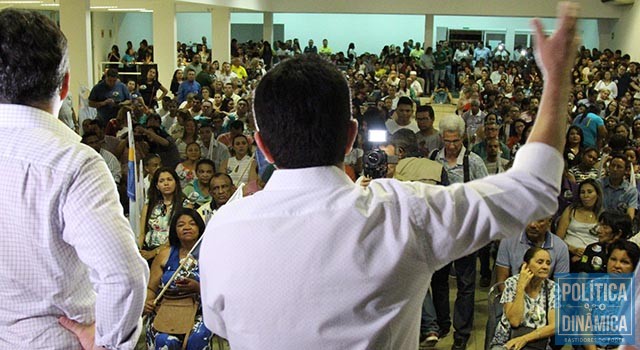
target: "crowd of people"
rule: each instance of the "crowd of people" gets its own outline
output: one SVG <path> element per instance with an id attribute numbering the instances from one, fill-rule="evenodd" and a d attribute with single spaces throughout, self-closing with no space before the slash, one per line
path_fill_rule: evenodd
<path id="1" fill-rule="evenodd" d="M 274 44 L 263 42 L 231 43 L 232 60 L 223 63 L 213 60 L 205 39 L 193 49 L 178 42 L 178 64 L 168 88 L 158 81 L 156 68 L 148 69 L 144 77 L 127 81 L 118 74 L 135 61 L 151 63 L 154 49 L 143 40 L 137 54 L 129 42 L 122 58 L 116 45 L 108 56 L 112 64 L 88 97 L 90 106 L 97 109 L 97 118 L 82 123 L 83 142 L 93 147 L 106 161 L 126 207 L 127 132 L 134 132 L 136 158 L 144 160 L 145 184 L 148 194 L 138 237 L 140 252 L 152 268 L 145 314 L 149 315 L 146 334 L 149 346 L 175 348 L 188 338 L 189 348 L 209 341 L 212 333 L 202 324 L 201 309 L 196 312 L 191 325 L 180 337 L 154 327 L 156 305 L 151 299 L 168 283 L 173 294 L 198 300 L 199 275 L 196 268 L 184 273 L 179 281 L 167 281 L 210 218 L 241 185 L 246 196 L 261 190 L 274 170 L 255 144 L 252 92 L 266 71 L 297 55 L 316 54 L 340 68 L 351 89 L 352 115 L 359 125 L 353 148 L 343 159 L 348 176 L 367 187 L 370 179 L 363 177 L 363 156 L 378 146 L 391 157 L 386 177 L 446 185 L 466 182 L 506 171 L 527 139 L 538 111 L 544 82 L 531 48 L 509 52 L 501 45 L 492 50 L 481 43 L 461 43 L 452 48 L 447 41 L 439 42 L 434 49 L 409 40 L 398 46 L 385 46 L 379 54 L 357 54 L 353 42 L 345 52 L 333 52 L 325 38 L 318 49 L 312 40 L 303 48 L 297 39 Z M 420 340 L 423 347 L 432 347 L 454 328 L 454 350 L 465 349 L 473 327 L 476 263 L 480 258 L 480 288 L 504 282 L 505 313 L 491 345 L 509 348 L 526 338 L 509 338 L 507 323 L 542 326 L 541 338 L 552 337 L 553 313 L 553 274 L 563 272 L 632 272 L 638 261 L 638 209 L 640 132 L 640 65 L 618 51 L 580 48 L 576 53 L 572 93 L 565 108 L 571 122 L 567 126 L 564 174 L 558 212 L 552 217 L 531 222 L 518 238 L 493 243 L 438 270 L 433 276 L 432 289 L 424 300 Z M 541 318 L 534 321 L 522 318 L 522 300 L 543 293 Z M 442 117 L 437 129 L 434 124 L 436 117 L 432 104 L 452 103 L 456 115 Z M 448 275 L 455 274 L 458 293 L 451 318 Z M 386 130 L 389 140 L 378 144 L 369 140 L 369 130 Z M 127 130 L 126 113 L 133 115 L 133 130 Z"/>

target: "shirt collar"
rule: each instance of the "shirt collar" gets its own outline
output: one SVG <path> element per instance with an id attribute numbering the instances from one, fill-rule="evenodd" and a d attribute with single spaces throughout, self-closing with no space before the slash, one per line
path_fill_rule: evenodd
<path id="1" fill-rule="evenodd" d="M 623 179 L 623 180 L 619 187 L 614 187 L 611 185 L 609 177 L 606 177 L 602 179 L 602 185 L 603 189 L 605 187 L 611 188 L 615 190 L 620 189 L 625 189 L 630 185 L 628 181 L 625 179 Z"/>
<path id="2" fill-rule="evenodd" d="M 322 166 L 318 167 L 314 167 L 295 169 L 276 169 L 266 185 L 264 190 L 268 191 L 288 189 L 295 189 L 302 188 L 307 189 L 337 187 L 348 186 L 355 186 L 354 182 L 348 177 L 344 171 L 336 166 Z"/>
<path id="3" fill-rule="evenodd" d="M 466 147 L 463 145 L 457 158 L 456 163 L 458 165 L 463 165 L 464 159 L 464 155 L 466 152 Z M 445 153 L 445 149 L 444 147 L 439 151 L 438 156 L 438 158 L 443 161 L 446 162 Z"/>
<path id="4" fill-rule="evenodd" d="M 543 243 L 542 248 L 545 249 L 553 249 L 553 244 L 552 233 L 548 230 L 545 235 L 545 240 Z M 520 242 L 529 246 L 533 248 L 534 244 L 527 236 L 525 231 L 523 231 L 521 235 L 521 237 Z"/>
<path id="5" fill-rule="evenodd" d="M 15 104 L 0 104 L 0 128 L 37 128 L 46 129 L 61 135 L 64 138 L 79 142 L 81 137 L 74 132 L 61 121 L 51 114 L 40 109 L 28 106 Z"/>

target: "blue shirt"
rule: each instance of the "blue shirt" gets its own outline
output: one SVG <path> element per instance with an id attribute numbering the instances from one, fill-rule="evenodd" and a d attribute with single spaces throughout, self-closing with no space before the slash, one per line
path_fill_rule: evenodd
<path id="1" fill-rule="evenodd" d="M 616 210 L 626 214 L 628 208 L 632 208 L 637 209 L 638 205 L 638 192 L 636 188 L 632 186 L 627 180 L 623 180 L 622 184 L 618 187 L 613 187 L 610 183 L 609 177 L 606 177 L 599 180 L 603 190 L 603 203 L 604 209 Z"/>
<path id="2" fill-rule="evenodd" d="M 525 252 L 530 248 L 536 246 L 527 236 L 525 231 L 519 236 L 503 239 L 500 243 L 495 265 L 511 269 L 509 273 L 513 276 L 519 273 Z M 551 232 L 547 232 L 542 248 L 548 251 L 551 257 L 551 266 L 550 275 L 561 273 L 569 273 L 569 256 L 568 247 L 563 240 Z"/>
<path id="3" fill-rule="evenodd" d="M 110 119 L 115 118 L 120 107 L 120 103 L 132 99 L 127 88 L 124 84 L 117 80 L 113 87 L 109 87 L 104 80 L 102 80 L 92 88 L 88 99 L 91 101 L 102 102 L 108 99 L 113 99 L 116 104 L 108 104 L 97 108 L 97 113 L 98 119 L 106 125 L 106 124 Z"/>
<path id="4" fill-rule="evenodd" d="M 195 93 L 196 95 L 200 93 L 200 84 L 196 81 L 190 81 L 186 80 L 181 83 L 178 90 L 178 104 L 180 104 L 186 100 L 189 93 Z"/>
<path id="5" fill-rule="evenodd" d="M 573 124 L 578 126 L 582 129 L 583 133 L 583 142 L 585 147 L 593 147 L 597 148 L 597 140 L 598 130 L 599 126 L 604 126 L 604 122 L 601 117 L 593 113 L 587 113 L 586 115 L 582 114 L 575 117 Z"/>

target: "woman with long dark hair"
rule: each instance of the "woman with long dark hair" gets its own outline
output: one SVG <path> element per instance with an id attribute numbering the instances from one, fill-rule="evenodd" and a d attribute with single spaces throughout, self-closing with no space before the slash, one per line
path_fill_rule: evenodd
<path id="1" fill-rule="evenodd" d="M 141 250 L 141 255 L 150 262 L 157 256 L 163 246 L 168 245 L 169 233 L 169 224 L 175 212 L 181 208 L 183 197 L 181 189 L 179 185 L 179 178 L 174 169 L 168 167 L 164 167 L 157 170 L 152 179 L 149 190 L 148 197 L 148 203 L 143 208 L 141 217 L 142 221 L 140 226 L 142 230 L 138 243 Z"/>
<path id="2" fill-rule="evenodd" d="M 140 80 L 139 85 L 139 90 L 140 94 L 144 101 L 146 106 L 156 108 L 158 104 L 157 101 L 162 99 L 167 95 L 168 91 L 157 79 L 157 70 L 154 66 L 148 69 L 145 79 Z M 158 91 L 162 91 L 160 97 L 157 96 Z"/>
<path id="3" fill-rule="evenodd" d="M 170 90 L 174 96 L 177 96 L 180 84 L 183 82 L 183 78 L 184 72 L 182 69 L 176 69 L 174 72 L 173 76 L 171 81 Z"/>

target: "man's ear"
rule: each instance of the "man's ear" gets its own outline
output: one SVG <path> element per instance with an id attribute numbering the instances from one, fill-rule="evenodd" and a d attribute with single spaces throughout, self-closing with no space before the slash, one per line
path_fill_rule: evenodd
<path id="1" fill-rule="evenodd" d="M 272 164 L 276 164 L 273 158 L 269 149 L 267 148 L 262 139 L 260 132 L 255 132 L 254 135 L 254 140 L 255 140 L 258 147 L 261 151 L 265 157 L 268 162 Z"/>
<path id="2" fill-rule="evenodd" d="M 63 101 L 67 96 L 69 91 L 69 87 L 70 77 L 69 71 L 67 71 L 64 76 L 62 84 L 60 88 L 60 94 L 59 92 L 60 100 Z"/>
<path id="3" fill-rule="evenodd" d="M 345 151 L 345 155 L 347 155 L 352 151 L 353 145 L 357 137 L 358 133 L 358 121 L 355 119 L 351 119 L 349 122 L 347 138 L 347 142 Z"/>

